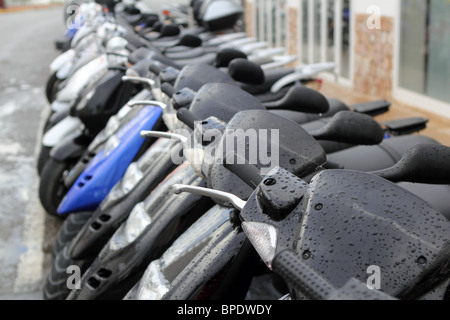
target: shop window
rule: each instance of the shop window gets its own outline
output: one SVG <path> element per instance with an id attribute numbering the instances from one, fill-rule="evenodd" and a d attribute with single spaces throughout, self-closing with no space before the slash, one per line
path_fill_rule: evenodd
<path id="1" fill-rule="evenodd" d="M 450 58 L 450 19 L 450 2 L 447 0 L 402 0 L 401 13 L 399 85 L 400 87 L 414 92 L 432 97 L 450 103 Z"/>

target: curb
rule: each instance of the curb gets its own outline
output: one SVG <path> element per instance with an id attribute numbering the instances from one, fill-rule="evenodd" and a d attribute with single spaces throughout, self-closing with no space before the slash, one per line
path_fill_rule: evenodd
<path id="1" fill-rule="evenodd" d="M 54 7 L 62 7 L 62 3 L 55 3 L 51 4 L 31 5 L 21 6 L 17 6 L 6 8 L 0 8 L 0 14 L 6 13 L 17 12 L 32 10 L 44 9 Z"/>

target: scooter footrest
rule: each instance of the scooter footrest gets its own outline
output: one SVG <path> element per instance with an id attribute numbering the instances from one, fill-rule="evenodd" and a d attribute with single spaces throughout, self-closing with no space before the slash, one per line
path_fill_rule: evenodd
<path id="1" fill-rule="evenodd" d="M 351 107 L 355 112 L 367 114 L 373 117 L 377 115 L 379 115 L 388 112 L 391 105 L 391 103 L 385 100 L 375 100 L 377 101 L 373 101 L 352 105 Z"/>
<path id="2" fill-rule="evenodd" d="M 407 118 L 382 122 L 382 123 L 388 130 L 392 134 L 396 136 L 409 134 L 420 131 L 426 128 L 426 124 L 427 124 L 429 120 L 425 118 L 419 117 L 410 117 L 412 118 Z"/>

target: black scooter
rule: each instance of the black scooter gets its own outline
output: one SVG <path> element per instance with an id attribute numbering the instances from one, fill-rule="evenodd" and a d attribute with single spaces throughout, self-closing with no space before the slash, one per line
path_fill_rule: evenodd
<path id="1" fill-rule="evenodd" d="M 136 198 L 134 202 L 126 201 L 131 208 L 129 209 L 119 211 L 115 210 L 124 208 L 118 205 L 114 210 L 107 213 L 109 209 L 98 212 L 94 215 L 96 219 L 91 219 L 90 222 L 83 227 L 86 231 L 81 233 L 86 234 L 83 236 L 78 236 L 74 246 L 77 248 L 79 258 L 82 251 L 83 252 L 87 252 L 82 255 L 86 257 L 86 254 L 92 254 L 98 251 L 116 228 L 120 222 L 128 216 L 128 213 L 136 202 Z M 122 185 L 119 184 L 117 189 L 112 192 L 110 197 L 108 197 L 108 202 L 111 203 L 111 199 L 117 199 L 118 190 L 120 190 Z M 59 242 L 63 244 L 71 237 L 67 237 L 67 231 L 64 227 Z M 74 217 L 74 225 L 81 225 L 82 223 L 79 217 Z M 355 137 L 349 137 L 346 138 L 355 143 Z M 319 100 L 316 98 L 312 99 L 314 95 L 310 95 L 310 101 Z M 105 210 L 107 206 L 105 201 L 101 208 Z M 165 177 L 166 173 L 162 173 L 161 177 Z M 89 217 L 88 213 L 82 217 Z M 327 136 L 321 136 L 322 140 Z M 145 194 L 148 194 L 149 190 L 146 190 Z M 68 261 L 67 257 L 62 261 Z M 60 249 L 63 246 L 59 246 Z M 115 214 L 111 213 L 118 212 Z"/>
<path id="2" fill-rule="evenodd" d="M 199 88 L 203 82 L 208 82 L 209 78 L 213 77 L 215 81 L 232 82 L 228 76 L 215 68 L 199 64 L 185 67 L 179 75 L 180 80 L 175 84 L 176 88 L 188 86 L 176 92 L 172 97 L 172 102 L 165 107 L 163 117 L 166 124 L 173 130 L 176 117 L 176 108 L 190 105 L 196 93 L 188 88 Z M 315 91 L 299 86 L 293 86 L 281 101 L 271 102 L 269 106 L 273 112 L 282 114 L 284 116 L 306 119 L 315 112 L 327 115 L 335 113 L 342 109 L 349 109 L 341 103 L 331 110 L 324 113 L 328 108 L 328 103 L 324 97 Z M 211 101 L 216 100 L 223 101 L 223 108 L 238 111 L 238 107 L 232 109 L 226 104 L 233 103 L 236 107 L 246 104 L 250 105 L 255 102 L 255 98 L 246 98 L 243 93 L 239 92 L 234 99 L 230 100 L 230 91 L 234 92 L 238 89 L 231 89 L 226 85 L 217 83 L 213 85 L 206 85 L 201 90 L 201 95 L 197 100 Z M 114 206 L 130 192 L 140 180 L 136 176 L 148 176 L 150 168 L 142 167 L 139 163 L 132 166 L 129 172 L 130 177 L 125 175 L 123 182 L 117 185 L 112 191 L 110 196 L 100 206 L 101 212 L 110 211 L 109 207 Z M 79 229 L 83 220 L 88 219 L 89 213 L 76 213 L 77 217 L 69 217 L 63 225 L 62 229 L 58 236 L 54 249 L 55 255 Z M 75 167 L 63 181 L 66 188 L 70 187 L 95 154 L 91 148 L 89 154 L 85 154 Z M 186 81 L 192 78 L 193 70 L 196 70 L 196 74 L 205 74 L 201 81 Z M 152 161 L 152 152 L 143 156 L 141 163 L 146 163 Z M 376 110 L 386 105 L 383 101 L 369 110 Z M 131 208 L 124 211 L 122 207 L 119 215 L 123 216 L 128 213 Z M 135 193 L 134 198 L 136 202 L 131 204 L 136 204 L 142 195 L 137 198 Z M 301 110 L 306 112 L 290 111 L 286 109 Z M 147 103 L 144 101 L 137 101 L 136 104 Z M 117 220 L 113 218 L 108 224 L 112 223 Z M 138 170 L 134 170 L 137 167 L 147 171 Z M 252 81 L 260 79 L 256 76 Z M 204 104 L 205 111 L 209 107 Z M 128 105 L 135 105 L 131 101 Z M 217 97 L 212 97 L 213 92 Z M 239 74 L 235 70 L 234 75 Z M 167 153 L 170 149 L 167 145 Z M 280 111 L 276 108 L 285 109 Z M 128 190 L 123 194 L 124 189 Z M 121 187 L 126 184 L 126 188 Z M 131 185 L 128 181 L 132 181 Z"/>
<path id="3" fill-rule="evenodd" d="M 176 193 L 187 192 L 225 200 L 232 204 L 241 213 L 230 218 L 223 217 L 220 223 L 204 231 L 196 225 L 198 232 L 186 233 L 179 238 L 190 243 L 176 242 L 160 259 L 152 262 L 138 285 L 127 294 L 127 299 L 239 299 L 244 297 L 260 262 L 282 275 L 287 282 L 280 293 L 290 293 L 290 299 L 386 299 L 390 297 L 401 299 L 441 299 L 448 295 L 450 276 L 448 271 L 450 222 L 421 199 L 402 188 L 386 180 L 449 184 L 450 175 L 446 163 L 450 155 L 450 148 L 432 144 L 423 144 L 413 147 L 394 167 L 370 173 L 344 170 L 319 170 L 303 180 L 283 168 L 276 168 L 263 178 L 255 166 L 230 163 L 224 165 L 255 190 L 246 202 L 231 193 L 180 185 L 173 186 Z M 343 292 L 361 287 L 361 282 L 371 286 L 369 267 L 377 267 L 382 273 L 381 293 L 371 294 L 366 290 L 358 295 L 344 295 Z M 205 226 L 213 220 L 199 222 Z M 316 277 L 315 282 L 309 282 L 312 275 Z M 180 267 L 187 257 L 189 262 Z"/>
<path id="4" fill-rule="evenodd" d="M 84 239 L 80 241 L 73 239 L 74 248 L 72 250 L 74 259 L 92 259 L 98 252 L 106 241 L 117 228 L 129 212 L 138 201 L 146 197 L 149 193 L 175 166 L 171 158 L 171 148 L 154 158 L 150 158 L 150 161 L 143 160 L 140 169 L 144 170 L 143 179 L 141 181 L 137 180 L 138 187 L 133 189 L 132 196 L 127 196 L 120 190 L 123 185 L 128 183 L 126 180 L 111 192 L 109 197 L 105 200 L 97 211 L 85 225 L 84 230 L 77 235 L 77 239 Z M 210 84 L 204 86 L 197 94 L 191 106 L 196 114 L 204 118 L 212 114 L 214 114 L 224 121 L 229 120 L 237 111 L 247 109 L 262 108 L 262 105 L 253 97 L 247 94 L 235 86 L 222 84 Z M 317 98 L 313 91 L 313 94 L 307 95 L 312 101 Z M 225 97 L 225 99 L 220 99 L 220 97 Z M 149 151 L 153 157 L 151 149 Z M 55 263 L 59 263 L 58 258 Z M 175 152 L 179 151 L 175 148 Z"/>
<path id="5" fill-rule="evenodd" d="M 179 171 L 186 170 L 195 174 L 193 167 L 185 165 L 180 168 L 167 179 L 142 203 L 135 206 L 128 220 L 113 236 L 83 277 L 81 291 L 72 292 L 71 296 L 80 299 L 106 298 L 117 297 L 124 294 L 124 290 L 142 273 L 142 269 L 151 258 L 161 254 L 161 249 L 167 247 L 173 239 L 189 226 L 193 221 L 203 214 L 205 207 L 201 205 L 201 197 L 190 197 L 181 202 L 169 200 L 174 196 L 167 198 L 167 194 L 173 181 L 179 181 L 190 174 L 181 175 Z M 276 115 L 268 111 L 248 111 L 239 113 L 228 123 L 227 131 L 233 129 L 266 129 L 281 128 L 280 137 L 283 151 L 280 160 L 293 167 L 295 163 L 306 161 L 297 159 L 293 154 L 285 154 L 294 151 L 285 145 L 289 143 L 283 139 L 291 140 L 293 129 L 299 125 L 291 121 Z M 377 125 L 379 136 L 382 140 L 383 132 L 372 118 L 349 112 L 345 114 L 355 120 L 359 117 L 363 117 L 365 121 L 364 127 L 373 134 L 363 136 L 360 130 L 353 128 L 354 132 L 360 132 L 359 136 L 354 135 L 354 140 L 360 143 L 378 143 L 380 139 L 374 140 L 374 133 Z M 247 193 L 246 188 L 232 180 L 227 180 L 220 170 L 220 166 L 212 164 L 209 168 L 207 164 L 203 170 L 211 173 L 205 174 L 208 185 L 210 185 L 209 175 L 221 176 L 220 187 L 230 189 L 238 193 Z M 102 279 L 98 278 L 98 270 L 109 270 L 109 277 Z M 329 132 L 336 140 L 346 135 L 338 135 L 330 125 Z M 334 124 L 338 128 L 342 122 L 343 114 L 339 114 Z M 127 266 L 121 271 L 117 269 L 118 264 L 123 265 L 124 261 Z M 147 214 L 151 217 L 148 223 L 141 223 Z M 139 225 L 143 226 L 138 230 L 131 227 Z M 306 142 L 302 139 L 295 143 L 301 144 Z M 203 179 L 199 179 L 198 183 L 204 184 Z M 130 237 L 131 232 L 134 236 Z"/>
<path id="6" fill-rule="evenodd" d="M 315 175 L 308 185 L 280 167 L 264 178 L 241 212 L 242 228 L 265 262 L 286 277 L 292 299 L 306 298 L 313 299 L 331 298 L 335 288 L 343 287 L 354 278 L 370 286 L 368 270 L 369 266 L 376 266 L 382 273 L 381 292 L 399 299 L 442 299 L 449 294 L 450 275 L 448 268 L 450 253 L 449 240 L 450 222 L 423 200 L 387 180 L 395 182 L 404 181 L 437 184 L 449 184 L 450 172 L 446 163 L 450 155 L 450 148 L 433 144 L 419 144 L 409 150 L 395 166 L 369 174 L 346 170 L 327 170 Z M 287 204 L 289 198 L 294 202 L 281 218 L 269 212 L 261 212 L 261 203 L 266 203 L 281 192 L 281 185 L 265 183 L 269 179 L 306 187 L 297 189 L 296 198 L 285 193 Z M 326 278 L 331 285 L 319 295 L 313 294 L 295 282 L 301 265 Z M 273 228 L 272 239 L 262 236 L 264 228 Z M 287 219 L 298 225 L 297 229 L 287 229 Z M 291 260 L 293 253 L 285 253 L 285 249 L 295 250 L 296 260 Z M 302 261 L 300 265 L 292 265 L 294 261 Z"/>

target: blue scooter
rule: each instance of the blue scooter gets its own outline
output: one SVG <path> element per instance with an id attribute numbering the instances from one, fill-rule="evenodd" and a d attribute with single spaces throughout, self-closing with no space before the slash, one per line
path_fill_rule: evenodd
<path id="1" fill-rule="evenodd" d="M 140 130 L 153 130 L 160 122 L 162 114 L 162 104 L 155 102 L 155 104 L 146 106 L 129 122 L 121 128 L 118 132 L 108 139 L 104 147 L 92 160 L 72 186 L 58 207 L 58 214 L 64 215 L 65 214 L 89 210 L 95 210 L 108 193 L 121 178 L 129 166 L 141 153 L 142 149 L 146 150 L 149 146 L 145 139 L 139 136 Z"/>

